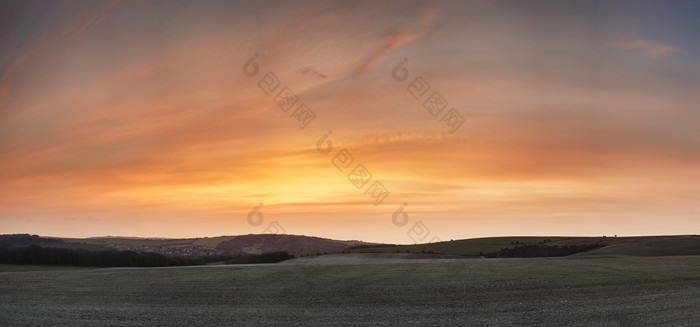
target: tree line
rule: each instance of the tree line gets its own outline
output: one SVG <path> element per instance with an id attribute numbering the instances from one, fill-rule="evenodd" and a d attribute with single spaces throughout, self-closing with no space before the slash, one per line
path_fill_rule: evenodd
<path id="1" fill-rule="evenodd" d="M 159 253 L 109 250 L 99 251 L 91 251 L 80 249 L 74 249 L 47 247 L 43 247 L 36 245 L 11 248 L 0 247 L 0 263 L 13 264 L 56 265 L 83 266 L 108 267 L 149 267 L 205 264 L 209 262 L 225 260 L 229 257 L 211 257 L 191 258 L 167 256 Z"/>
<path id="2" fill-rule="evenodd" d="M 201 265 L 214 262 L 223 262 L 231 264 L 274 263 L 283 261 L 295 257 L 285 252 L 276 252 L 259 254 L 233 255 L 224 255 L 197 257 L 167 256 L 160 253 L 106 250 L 102 251 L 90 251 L 82 249 L 57 248 L 53 247 L 43 247 L 36 245 L 30 245 L 25 247 L 14 247 L 0 246 L 0 264 L 54 265 L 106 267 L 150 267 L 173 266 Z"/>

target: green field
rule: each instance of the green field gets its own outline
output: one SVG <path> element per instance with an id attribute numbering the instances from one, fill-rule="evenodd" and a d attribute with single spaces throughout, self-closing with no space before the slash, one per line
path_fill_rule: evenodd
<path id="1" fill-rule="evenodd" d="M 437 254 L 448 254 L 455 255 L 476 256 L 498 251 L 504 248 L 512 248 L 517 245 L 530 244 L 542 244 L 544 240 L 556 241 L 561 240 L 568 239 L 568 237 L 489 237 L 487 238 L 478 238 L 422 244 L 388 247 L 366 248 L 347 250 L 344 252 L 365 253 L 378 253 L 397 252 L 426 253 L 431 251 Z"/>
<path id="2" fill-rule="evenodd" d="M 244 266 L 208 266 L 161 268 L 128 268 L 64 271 L 12 272 L 0 273 L 0 326 L 193 326 L 206 325 L 229 326 L 437 326 L 494 325 L 604 326 L 642 326 L 655 325 L 694 326 L 700 319 L 700 256 L 673 257 L 553 258 L 507 259 L 468 259 L 438 260 L 428 263 L 411 260 L 392 264 L 293 265 L 287 264 Z M 306 259 L 323 261 L 324 257 Z"/>

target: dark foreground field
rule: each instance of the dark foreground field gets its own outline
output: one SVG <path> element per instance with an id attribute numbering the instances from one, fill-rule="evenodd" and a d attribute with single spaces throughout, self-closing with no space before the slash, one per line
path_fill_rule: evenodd
<path id="1" fill-rule="evenodd" d="M 209 266 L 174 268 L 150 268 L 0 273 L 0 326 L 51 325 L 76 326 L 135 326 L 212 325 L 223 326 L 306 325 L 317 326 L 340 325 L 392 326 L 419 325 L 521 325 L 525 324 L 626 326 L 655 325 L 692 326 L 700 322 L 700 256 L 678 256 L 674 257 L 610 257 L 446 260 L 442 261 L 408 260 L 384 264 L 376 260 L 372 264 L 336 263 L 285 264 L 258 266 Z"/>

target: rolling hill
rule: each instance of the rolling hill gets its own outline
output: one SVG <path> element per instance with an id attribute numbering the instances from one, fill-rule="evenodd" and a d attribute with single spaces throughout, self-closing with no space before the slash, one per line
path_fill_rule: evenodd
<path id="1" fill-rule="evenodd" d="M 494 237 L 454 240 L 442 242 L 408 245 L 392 245 L 353 241 L 345 241 L 307 236 L 279 234 L 256 234 L 199 238 L 167 239 L 120 237 L 68 238 L 44 237 L 26 234 L 15 234 L 13 235 L 0 235 L 0 247 L 11 248 L 37 245 L 42 247 L 97 251 L 111 250 L 156 253 L 169 256 L 188 257 L 207 257 L 270 253 L 283 251 L 300 256 L 310 256 L 322 254 L 359 253 L 417 253 L 429 255 L 450 255 L 479 257 L 484 256 L 548 256 L 558 251 L 547 251 L 552 247 L 578 249 L 561 255 L 578 252 L 575 256 L 601 255 L 650 256 L 688 255 L 700 255 L 700 236 L 656 236 L 622 237 Z"/>
<path id="2" fill-rule="evenodd" d="M 466 256 L 479 256 L 498 251 L 504 249 L 508 249 L 523 245 L 542 244 L 546 244 L 557 241 L 571 239 L 568 237 L 487 237 L 483 238 L 466 239 L 423 244 L 374 247 L 364 247 L 347 250 L 346 252 L 363 253 L 381 253 L 392 252 L 427 253 L 457 255 Z"/>
<path id="3" fill-rule="evenodd" d="M 574 256 L 579 256 L 583 257 L 588 256 L 663 256 L 686 255 L 700 255 L 700 237 L 696 236 L 675 236 L 673 237 L 645 238 L 635 242 L 626 242 L 614 243 L 604 247 L 590 251 L 575 254 Z"/>
<path id="4" fill-rule="evenodd" d="M 25 234 L 15 234 L 11 235 L 0 235 L 0 247 L 13 248 L 34 245 L 51 248 L 77 249 L 93 251 L 115 250 L 120 251 L 150 252 L 174 256 L 197 257 L 248 254 L 257 254 L 282 251 L 291 253 L 339 251 L 354 246 L 369 246 L 377 244 L 359 241 L 343 241 L 316 237 L 280 234 L 255 234 L 236 236 L 225 236 L 206 238 L 166 239 L 122 237 L 67 238 L 47 237 Z"/>

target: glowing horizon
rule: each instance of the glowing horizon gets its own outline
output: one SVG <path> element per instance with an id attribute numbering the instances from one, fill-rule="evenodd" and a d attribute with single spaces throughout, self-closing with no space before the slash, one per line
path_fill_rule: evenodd
<path id="1" fill-rule="evenodd" d="M 697 13 L 700 5 L 692 2 L 531 2 L 265 2 L 150 3 L 146 2 L 8 2 L 0 4 L 0 211 L 0 234 L 23 233 L 67 237 L 116 235 L 142 237 L 208 237 L 262 233 L 274 220 L 288 234 L 392 243 L 408 243 L 502 235 L 568 236 L 694 234 L 700 230 L 700 75 Z M 373 177 L 359 190 L 347 176 L 360 163 Z M 274 98 L 286 87 L 300 99 L 286 111 L 280 110 Z M 390 193 L 376 206 L 367 191 L 378 180 Z M 269 71 L 281 82 L 269 96 L 259 85 Z M 355 159 L 341 172 L 333 160 L 343 148 Z M 437 91 L 448 104 L 431 112 L 423 105 Z M 292 116 L 303 102 L 315 116 L 311 121 Z M 252 224 L 247 216 L 261 203 L 262 224 Z M 431 86 L 422 96 L 415 95 L 418 76 Z M 418 221 L 430 233 L 408 234 Z M 451 110 L 465 120 L 460 126 L 447 118 Z M 334 145 L 331 152 L 321 152 L 327 140 Z"/>

